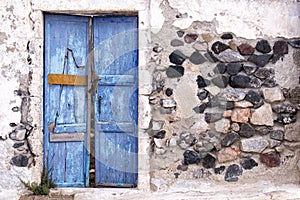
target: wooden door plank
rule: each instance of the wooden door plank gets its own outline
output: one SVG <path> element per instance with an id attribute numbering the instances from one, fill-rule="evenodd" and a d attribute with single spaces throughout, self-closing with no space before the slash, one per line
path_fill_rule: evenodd
<path id="1" fill-rule="evenodd" d="M 98 92 L 95 96 L 95 125 L 96 133 L 95 137 L 96 159 L 96 175 L 96 185 L 124 187 L 129 187 L 136 186 L 137 182 L 137 152 L 132 152 L 137 150 L 137 49 L 137 24 L 136 17 L 111 16 L 111 17 L 94 18 L 95 58 L 95 71 L 100 78 L 98 82 Z M 97 100 L 101 97 L 101 101 Z"/>
<path id="2" fill-rule="evenodd" d="M 88 42 L 88 17 L 78 17 L 72 16 L 47 14 L 45 17 L 45 63 L 44 61 L 45 70 L 44 91 L 45 95 L 44 99 L 45 107 L 44 112 L 45 152 L 48 152 L 48 157 L 45 157 L 44 162 L 48 168 L 52 170 L 52 177 L 55 183 L 59 186 L 64 187 L 68 186 L 79 187 L 87 186 L 88 184 L 84 178 L 85 168 L 85 164 L 84 160 L 88 160 L 88 156 L 85 151 L 84 141 L 73 142 L 67 141 L 60 141 L 50 142 L 52 131 L 49 131 L 48 126 L 57 124 L 57 134 L 70 134 L 76 129 L 77 124 L 86 124 L 86 87 L 74 87 L 75 85 L 84 86 L 86 85 L 87 68 L 77 68 L 72 59 L 64 60 L 67 48 L 71 48 L 77 63 L 81 66 L 86 65 L 88 52 L 87 50 Z M 74 131 L 86 134 L 84 129 L 77 127 L 80 131 Z M 69 125 L 63 127 L 62 124 Z"/>

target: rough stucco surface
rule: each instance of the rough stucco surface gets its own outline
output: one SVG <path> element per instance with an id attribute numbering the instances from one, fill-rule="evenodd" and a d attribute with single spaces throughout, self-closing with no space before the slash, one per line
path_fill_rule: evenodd
<path id="1" fill-rule="evenodd" d="M 230 32 L 234 32 L 238 37 L 242 37 L 250 39 L 258 38 L 267 36 L 276 37 L 298 37 L 300 29 L 298 25 L 300 22 L 299 15 L 300 3 L 294 0 L 288 1 L 274 1 L 270 0 L 264 1 L 253 1 L 249 0 L 243 1 L 227 0 L 223 1 L 219 0 L 206 0 L 202 1 L 192 0 L 187 3 L 185 1 L 175 0 L 169 0 L 169 6 L 179 11 L 184 17 L 177 19 L 173 22 L 173 25 L 181 29 L 186 29 L 195 21 L 216 22 L 216 27 L 217 33 Z M 164 20 L 162 16 L 156 15 L 159 19 L 158 21 Z M 156 0 L 154 1 L 162 2 L 162 0 Z M 157 10 L 157 14 L 161 11 Z"/>
<path id="2" fill-rule="evenodd" d="M 288 39 L 300 37 L 300 20 L 299 16 L 300 2 L 295 0 L 285 1 L 274 1 L 268 0 L 264 1 L 214 0 L 206 0 L 202 1 L 190 0 L 188 4 L 184 1 L 174 0 L 165 1 L 161 0 L 154 0 L 150 3 L 146 0 L 123 1 L 111 0 L 57 0 L 53 1 L 27 0 L 23 1 L 13 0 L 2 0 L 0 9 L 1 13 L 0 48 L 0 88 L 3 94 L 0 99 L 1 106 L 0 113 L 0 137 L 7 140 L 0 140 L 0 147 L 2 151 L 0 158 L 0 190 L 11 189 L 22 189 L 18 176 L 26 181 L 38 181 L 42 167 L 43 151 L 43 112 L 43 18 L 42 11 L 69 13 L 97 13 L 115 11 L 137 11 L 142 14 L 139 26 L 145 28 L 141 34 L 145 34 L 145 37 L 140 37 L 140 42 L 143 46 L 143 53 L 141 50 L 140 67 L 145 71 L 140 74 L 146 79 L 140 80 L 141 92 L 139 100 L 140 112 L 139 124 L 141 129 L 142 141 L 139 146 L 141 154 L 140 161 L 144 160 L 139 169 L 142 171 L 141 189 L 149 189 L 149 168 L 157 168 L 156 161 L 166 169 L 172 169 L 177 167 L 168 165 L 168 162 L 179 162 L 180 153 L 174 157 L 170 156 L 165 159 L 153 157 L 150 163 L 148 157 L 150 143 L 146 131 L 149 127 L 150 121 L 156 113 L 150 107 L 148 100 L 153 86 L 151 75 L 156 64 L 152 60 L 160 60 L 161 72 L 169 65 L 168 60 L 169 53 L 176 48 L 169 47 L 170 39 L 174 37 L 179 29 L 190 29 L 194 26 L 196 31 L 197 27 L 203 32 L 217 36 L 225 32 L 230 32 L 241 39 L 247 39 L 270 38 L 273 42 L 277 36 Z M 35 163 L 27 167 L 17 167 L 10 164 L 11 158 L 15 155 L 14 142 L 8 138 L 8 134 L 16 128 L 24 125 L 24 116 L 26 123 L 34 128 L 28 139 L 32 150 L 28 154 Z M 282 167 L 270 171 L 261 166 L 253 171 L 244 173 L 241 184 L 255 181 L 254 177 L 260 179 L 268 177 L 275 177 L 282 182 L 297 182 L 300 176 L 296 172 L 296 157 L 300 158 L 299 151 L 295 153 L 295 159 L 284 162 Z M 178 91 L 174 98 L 185 106 L 178 107 L 179 118 L 188 118 L 192 115 L 191 108 L 193 108 L 196 100 L 196 92 L 188 80 L 195 80 L 197 75 L 187 74 L 186 79 L 182 79 L 179 84 L 168 83 Z M 277 62 L 274 67 L 276 79 L 280 86 L 293 88 L 298 84 L 294 81 L 299 79 L 299 68 L 295 63 L 288 65 L 282 62 Z M 204 116 L 200 115 L 194 120 L 198 123 L 183 120 L 178 126 L 184 126 L 189 128 L 197 134 L 208 127 L 198 126 L 204 124 Z M 165 50 L 158 58 L 148 52 L 147 44 L 152 39 L 150 50 L 158 42 Z M 200 68 L 194 68 L 187 62 L 184 67 L 189 68 L 190 72 L 201 73 L 206 77 L 211 71 L 205 64 Z M 21 107 L 23 98 L 31 99 L 29 105 L 22 111 L 12 112 L 13 107 Z M 197 188 L 197 181 L 187 185 L 179 181 L 173 188 Z M 169 174 L 158 170 L 154 177 L 169 179 Z M 184 53 L 189 56 L 193 53 L 192 48 L 183 47 Z M 293 54 L 289 53 L 284 60 L 292 63 Z M 16 91 L 29 91 L 30 95 L 18 95 Z M 181 95 L 186 88 L 190 88 L 185 97 Z M 288 170 L 293 172 L 287 179 L 286 175 Z M 166 124 L 163 128 L 173 130 Z M 162 184 L 160 190 L 164 190 L 164 184 Z M 187 174 L 183 179 L 190 179 Z M 152 32 L 151 38 L 148 32 Z M 253 39 L 252 44 L 256 44 Z M 17 125 L 12 127 L 12 123 Z M 227 183 L 225 185 L 233 186 Z"/>

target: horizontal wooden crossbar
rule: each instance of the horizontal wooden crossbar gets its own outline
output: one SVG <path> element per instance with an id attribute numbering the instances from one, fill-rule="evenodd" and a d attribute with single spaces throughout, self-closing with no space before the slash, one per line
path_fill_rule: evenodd
<path id="1" fill-rule="evenodd" d="M 48 77 L 48 84 L 58 85 L 62 85 L 79 86 L 87 86 L 87 76 L 70 75 L 64 74 L 49 74 Z"/>
<path id="2" fill-rule="evenodd" d="M 50 142 L 69 142 L 80 141 L 84 141 L 84 133 L 82 132 L 76 132 L 72 133 L 50 133 Z"/>

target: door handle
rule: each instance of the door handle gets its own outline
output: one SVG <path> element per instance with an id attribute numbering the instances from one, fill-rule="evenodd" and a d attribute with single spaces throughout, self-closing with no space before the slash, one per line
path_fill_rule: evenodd
<path id="1" fill-rule="evenodd" d="M 102 100 L 102 96 L 98 96 L 98 109 L 99 115 L 101 112 L 101 106 Z"/>

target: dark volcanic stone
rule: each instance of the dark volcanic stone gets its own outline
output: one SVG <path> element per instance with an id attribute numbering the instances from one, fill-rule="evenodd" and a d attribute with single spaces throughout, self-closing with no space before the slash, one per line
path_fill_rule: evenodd
<path id="1" fill-rule="evenodd" d="M 286 41 L 276 41 L 274 44 L 273 49 L 273 53 L 276 54 L 282 54 L 280 55 L 284 54 L 288 54 L 288 45 Z"/>
<path id="2" fill-rule="evenodd" d="M 288 124 L 296 122 L 297 118 L 296 114 L 278 114 L 277 119 L 277 121 L 284 124 Z"/>
<path id="3" fill-rule="evenodd" d="M 233 132 L 228 133 L 221 141 L 221 145 L 225 147 L 229 147 L 231 145 L 239 139 L 239 134 L 235 132 L 231 131 Z"/>
<path id="4" fill-rule="evenodd" d="M 252 55 L 254 53 L 255 49 L 250 45 L 246 43 L 244 43 L 240 45 L 239 44 L 238 49 L 241 55 Z"/>
<path id="5" fill-rule="evenodd" d="M 227 65 L 223 63 L 218 63 L 220 64 L 217 64 L 213 70 L 214 73 L 219 74 L 224 74 L 226 72 L 227 66 Z"/>
<path id="6" fill-rule="evenodd" d="M 263 79 L 270 78 L 270 77 L 275 75 L 275 73 L 274 69 L 260 68 L 254 73 L 254 76 L 259 77 L 257 78 Z"/>
<path id="7" fill-rule="evenodd" d="M 168 97 L 172 95 L 173 93 L 173 89 L 169 88 L 167 88 L 165 92 Z"/>
<path id="8" fill-rule="evenodd" d="M 254 159 L 250 158 L 243 158 L 241 161 L 241 163 L 242 167 L 246 170 L 250 170 L 255 167 L 259 165 L 258 164 Z"/>
<path id="9" fill-rule="evenodd" d="M 221 166 L 219 167 L 214 169 L 215 174 L 220 174 L 225 170 L 225 166 Z"/>
<path id="10" fill-rule="evenodd" d="M 229 101 L 227 102 L 226 103 L 226 110 L 230 110 L 234 109 L 234 102 L 233 101 Z"/>
<path id="11" fill-rule="evenodd" d="M 207 108 L 207 104 L 205 103 L 201 104 L 200 106 L 196 106 L 195 108 L 192 109 L 197 113 L 204 113 L 205 109 Z"/>
<path id="12" fill-rule="evenodd" d="M 264 67 L 269 61 L 271 59 L 272 55 L 268 54 L 262 55 L 258 55 L 255 54 L 251 55 L 248 59 L 248 61 L 253 63 L 260 67 Z"/>
<path id="13" fill-rule="evenodd" d="M 265 79 L 263 83 L 262 82 L 262 86 L 269 87 L 270 88 L 274 87 L 278 85 L 275 79 L 274 78 L 274 77 L 270 78 Z"/>
<path id="14" fill-rule="evenodd" d="M 11 164 L 19 167 L 25 167 L 29 164 L 28 163 L 29 158 L 27 156 L 23 155 L 18 155 L 14 157 L 13 157 L 10 162 Z"/>
<path id="15" fill-rule="evenodd" d="M 255 77 L 251 77 L 251 79 L 249 85 L 250 88 L 260 88 L 262 84 L 261 80 Z"/>
<path id="16" fill-rule="evenodd" d="M 190 55 L 189 59 L 191 62 L 192 63 L 197 65 L 200 64 L 204 63 L 206 60 L 198 51 L 194 51 L 196 52 L 193 52 L 191 56 Z"/>
<path id="17" fill-rule="evenodd" d="M 171 44 L 171 46 L 175 47 L 179 46 L 183 46 L 184 44 L 184 42 L 180 40 L 176 39 L 173 39 L 170 44 Z"/>
<path id="18" fill-rule="evenodd" d="M 158 45 L 154 46 L 152 50 L 156 53 L 159 53 L 164 49 L 161 47 L 157 44 Z"/>
<path id="19" fill-rule="evenodd" d="M 203 78 L 202 76 L 198 75 L 197 78 L 196 83 L 197 81 L 198 88 L 200 88 L 208 86 L 210 83 L 210 81 Z"/>
<path id="20" fill-rule="evenodd" d="M 256 91 L 252 90 L 251 91 L 250 89 L 246 95 L 245 100 L 246 100 L 250 102 L 254 105 L 254 108 L 257 108 L 264 104 L 264 102 L 262 98 L 260 93 Z"/>
<path id="21" fill-rule="evenodd" d="M 215 57 L 211 51 L 206 51 L 208 52 L 204 54 L 204 55 L 209 61 L 214 63 L 218 61 L 219 61 L 218 58 Z"/>
<path id="22" fill-rule="evenodd" d="M 231 76 L 230 81 L 230 83 L 229 81 L 231 87 L 238 88 L 245 88 L 250 87 L 250 83 L 251 79 L 249 76 L 238 74 L 239 75 Z"/>
<path id="23" fill-rule="evenodd" d="M 190 34 L 186 34 L 184 37 L 184 41 L 189 44 L 195 41 L 196 41 L 197 37 L 198 39 L 198 34 L 194 34 L 188 33 Z"/>
<path id="24" fill-rule="evenodd" d="M 244 125 L 244 123 L 240 125 L 240 129 L 239 134 L 241 136 L 249 138 L 251 137 L 255 134 L 255 130 L 250 124 L 246 123 Z"/>
<path id="25" fill-rule="evenodd" d="M 211 80 L 215 85 L 221 88 L 223 88 L 227 87 L 229 81 L 229 77 L 228 76 L 220 75 L 216 77 L 215 77 Z"/>
<path id="26" fill-rule="evenodd" d="M 271 127 L 261 126 L 257 126 L 259 127 L 255 127 L 255 129 L 258 133 L 262 135 L 266 135 L 270 133 L 273 129 Z"/>
<path id="27" fill-rule="evenodd" d="M 194 151 L 186 150 L 183 155 L 184 157 L 184 165 L 195 164 L 199 164 L 200 162 L 200 158 L 198 153 Z"/>
<path id="28" fill-rule="evenodd" d="M 232 34 L 228 33 L 226 33 L 222 35 L 221 38 L 222 39 L 226 40 L 227 39 L 233 39 L 233 38 Z"/>
<path id="29" fill-rule="evenodd" d="M 256 50 L 260 52 L 265 54 L 266 53 L 272 52 L 271 51 L 271 47 L 268 41 L 266 40 L 261 40 L 259 41 L 258 41 L 255 48 L 256 48 Z"/>
<path id="30" fill-rule="evenodd" d="M 184 31 L 178 30 L 180 31 L 177 31 L 178 38 L 179 36 L 180 38 L 184 35 Z"/>
<path id="31" fill-rule="evenodd" d="M 210 154 L 207 154 L 203 159 L 203 163 L 202 163 L 204 168 L 214 168 L 216 164 L 216 158 Z"/>
<path id="32" fill-rule="evenodd" d="M 227 66 L 227 73 L 230 75 L 235 75 L 242 70 L 242 64 L 238 63 L 229 63 Z"/>
<path id="33" fill-rule="evenodd" d="M 173 63 L 177 65 L 180 65 L 185 61 L 186 57 L 183 53 L 178 50 L 173 51 L 169 56 L 169 59 L 171 63 Z"/>
<path id="34" fill-rule="evenodd" d="M 209 95 L 208 98 L 209 102 L 207 104 L 208 107 L 215 107 L 220 106 L 220 102 L 218 98 L 219 97 Z"/>
<path id="35" fill-rule="evenodd" d="M 20 142 L 22 143 L 14 143 L 13 148 L 18 148 L 24 145 L 24 142 Z"/>
<path id="36" fill-rule="evenodd" d="M 283 61 L 284 55 L 282 54 L 273 54 L 272 58 L 271 58 L 270 62 L 273 64 L 278 63 L 276 62 L 280 60 Z"/>
<path id="37" fill-rule="evenodd" d="M 296 48 L 300 48 L 300 40 L 296 40 L 292 41 L 288 41 L 288 45 L 289 43 L 292 47 Z"/>
<path id="38" fill-rule="evenodd" d="M 250 75 L 254 73 L 257 69 L 257 68 L 258 67 L 254 66 L 243 65 L 243 68 L 246 74 Z"/>
<path id="39" fill-rule="evenodd" d="M 180 77 L 184 75 L 184 68 L 181 66 L 168 66 L 170 67 L 166 70 L 166 74 L 168 78 L 176 78 Z"/>
<path id="40" fill-rule="evenodd" d="M 153 135 L 154 138 L 161 139 L 165 138 L 166 132 L 165 130 L 160 130 L 162 131 L 155 132 Z"/>
<path id="41" fill-rule="evenodd" d="M 281 130 L 272 130 L 270 133 L 270 138 L 273 139 L 281 141 L 283 141 L 284 137 L 284 132 Z"/>
<path id="42" fill-rule="evenodd" d="M 203 100 L 206 99 L 209 93 L 207 90 L 203 89 L 202 89 L 198 91 L 197 95 L 199 99 L 199 100 Z"/>
<path id="43" fill-rule="evenodd" d="M 272 107 L 273 111 L 275 111 L 277 113 L 296 113 L 297 111 L 297 107 L 294 105 L 290 103 L 280 103 L 282 104 L 273 105 Z"/>
<path id="44" fill-rule="evenodd" d="M 233 164 L 229 166 L 226 171 L 225 175 L 224 180 L 228 182 L 234 182 L 238 181 L 238 176 L 242 175 L 243 171 L 241 167 L 236 164 Z"/>
<path id="45" fill-rule="evenodd" d="M 188 165 L 186 165 L 182 164 L 184 165 L 179 165 L 177 166 L 177 170 L 186 171 L 187 171 L 188 167 Z"/>
<path id="46" fill-rule="evenodd" d="M 223 114 L 221 113 L 205 113 L 205 120 L 208 124 L 209 123 L 215 122 L 219 120 L 223 117 Z"/>
<path id="47" fill-rule="evenodd" d="M 219 53 L 224 51 L 225 50 L 230 48 L 229 46 L 221 42 L 218 41 L 214 43 L 213 44 L 211 48 L 212 50 L 215 54 L 219 54 Z"/>
<path id="48" fill-rule="evenodd" d="M 267 152 L 269 153 L 264 153 L 260 155 L 260 162 L 261 162 L 267 166 L 268 167 L 276 167 L 280 165 L 280 157 L 278 153 L 274 152 Z"/>

